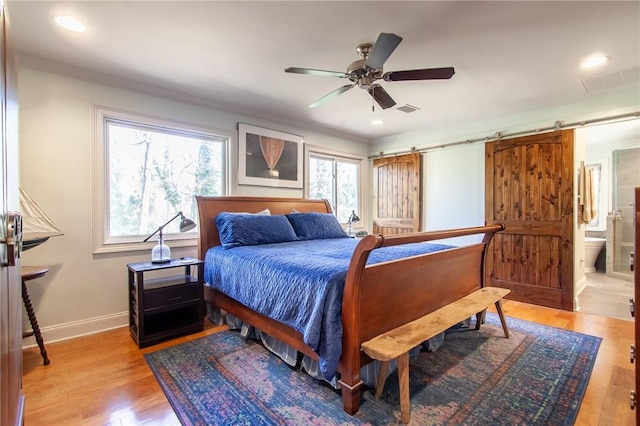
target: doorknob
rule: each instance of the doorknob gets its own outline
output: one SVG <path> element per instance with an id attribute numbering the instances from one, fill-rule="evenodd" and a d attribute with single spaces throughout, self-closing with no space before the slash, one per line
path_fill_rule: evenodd
<path id="1" fill-rule="evenodd" d="M 11 212 L 2 215 L 2 226 L 0 226 L 0 266 L 16 266 L 16 261 L 20 256 L 22 241 L 22 218 L 19 213 Z"/>

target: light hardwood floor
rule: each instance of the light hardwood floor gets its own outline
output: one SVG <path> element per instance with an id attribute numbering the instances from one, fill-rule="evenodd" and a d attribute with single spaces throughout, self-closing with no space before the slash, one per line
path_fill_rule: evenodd
<path id="1" fill-rule="evenodd" d="M 214 327 L 209 324 L 205 331 L 139 350 L 130 337 L 126 327 L 94 335 L 45 345 L 52 363 L 44 367 L 37 347 L 26 349 L 24 353 L 24 391 L 26 398 L 25 425 L 179 425 L 178 420 L 143 358 L 142 354 L 219 331 L 222 327 Z M 634 412 L 629 409 L 629 391 L 634 388 L 634 365 L 629 362 L 629 347 L 633 339 L 633 322 L 582 313 L 567 312 L 506 300 L 504 306 L 505 315 L 597 336 L 603 338 L 576 425 L 635 425 Z"/>

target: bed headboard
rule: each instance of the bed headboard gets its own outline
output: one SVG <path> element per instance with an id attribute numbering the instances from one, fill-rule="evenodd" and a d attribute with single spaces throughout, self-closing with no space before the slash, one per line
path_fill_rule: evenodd
<path id="1" fill-rule="evenodd" d="M 290 213 L 294 210 L 301 212 L 311 212 L 332 213 L 331 206 L 327 200 L 315 199 L 287 198 L 233 196 L 217 197 L 195 196 L 198 209 L 199 228 L 198 249 L 198 258 L 203 260 L 207 250 L 211 247 L 220 245 L 219 234 L 214 220 L 220 212 L 240 212 L 255 213 L 268 208 L 273 215 Z"/>

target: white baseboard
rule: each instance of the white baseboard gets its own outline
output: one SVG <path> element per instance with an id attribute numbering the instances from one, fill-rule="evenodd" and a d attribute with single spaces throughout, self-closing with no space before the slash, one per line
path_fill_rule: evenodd
<path id="1" fill-rule="evenodd" d="M 578 299 L 579 294 L 585 289 L 587 285 L 587 281 L 586 276 L 583 275 L 578 281 L 575 286 L 574 291 L 574 311 L 579 311 L 580 309 Z"/>
<path id="2" fill-rule="evenodd" d="M 129 322 L 129 313 L 127 312 L 92 318 L 91 319 L 63 324 L 49 327 L 40 328 L 43 339 L 46 344 L 101 332 L 116 328 L 127 326 Z M 37 345 L 35 338 L 34 336 L 23 339 L 23 348 L 29 348 Z"/>

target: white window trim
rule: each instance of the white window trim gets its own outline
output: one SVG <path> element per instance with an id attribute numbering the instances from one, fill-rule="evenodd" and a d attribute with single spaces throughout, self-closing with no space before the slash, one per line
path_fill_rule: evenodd
<path id="1" fill-rule="evenodd" d="M 108 221 L 109 213 L 105 195 L 109 193 L 108 182 L 106 178 L 107 168 L 106 143 L 106 128 L 105 123 L 107 119 L 127 121 L 137 124 L 147 125 L 207 136 L 221 137 L 227 139 L 223 146 L 223 168 L 226 172 L 223 178 L 223 186 L 225 194 L 229 193 L 230 180 L 229 175 L 229 149 L 234 137 L 228 132 L 204 127 L 174 120 L 127 112 L 99 106 L 93 106 L 93 120 L 94 125 L 92 161 L 94 166 L 92 195 L 91 195 L 93 211 L 92 218 L 92 236 L 93 254 L 115 253 L 120 252 L 151 250 L 157 243 L 157 239 L 151 238 L 148 242 L 137 241 L 132 241 L 132 237 L 108 237 L 109 227 Z M 191 247 L 197 245 L 197 233 L 190 233 L 165 235 L 165 241 L 171 241 L 171 247 Z M 189 218 L 197 222 L 197 218 Z"/>
<path id="2" fill-rule="evenodd" d="M 339 159 L 343 159 L 350 162 L 359 163 L 359 176 L 360 188 L 358 196 L 358 203 L 362 211 L 357 213 L 360 218 L 360 222 L 354 223 L 352 227 L 355 230 L 362 230 L 366 228 L 366 224 L 369 223 L 369 217 L 367 205 L 364 201 L 367 190 L 367 182 L 365 179 L 365 166 L 368 160 L 366 155 L 357 154 L 336 150 L 329 149 L 325 147 L 307 144 L 305 148 L 305 189 L 304 196 L 309 199 L 309 167 L 310 157 L 316 155 Z"/>

